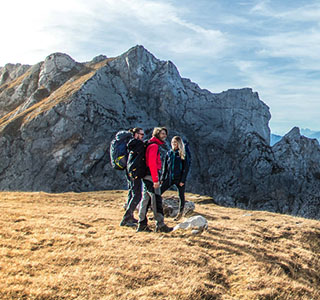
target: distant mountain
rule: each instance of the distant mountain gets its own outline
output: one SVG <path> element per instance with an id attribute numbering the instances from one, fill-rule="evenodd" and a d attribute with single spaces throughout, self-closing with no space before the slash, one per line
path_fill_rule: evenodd
<path id="1" fill-rule="evenodd" d="M 320 144 L 320 131 L 315 131 L 308 129 L 301 129 L 300 131 L 301 135 L 302 135 L 309 138 L 317 139 L 319 142 Z M 281 140 L 282 136 L 274 134 L 271 133 L 270 138 L 270 145 L 272 146 L 276 143 Z"/>
<path id="2" fill-rule="evenodd" d="M 270 145 L 272 146 L 276 143 L 281 140 L 282 136 L 274 134 L 271 134 L 270 137 Z"/>
<path id="3" fill-rule="evenodd" d="M 301 129 L 301 134 L 305 136 L 310 138 L 314 138 L 318 139 L 319 143 L 320 141 L 320 131 L 314 131 L 307 128 L 305 129 Z"/>

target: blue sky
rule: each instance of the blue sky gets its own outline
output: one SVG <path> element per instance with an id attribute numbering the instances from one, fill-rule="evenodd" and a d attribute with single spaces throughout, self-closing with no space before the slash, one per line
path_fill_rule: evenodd
<path id="1" fill-rule="evenodd" d="M 290 0 L 244 0 L 240 1 L 216 0 L 70 0 L 9 0 L 2 4 L 0 21 L 1 29 L 0 66 L 10 63 L 34 64 L 43 60 L 48 55 L 54 52 L 65 52 L 79 62 L 87 61 L 100 54 L 104 54 L 110 57 L 119 55 L 138 44 L 142 45 L 158 58 L 164 60 L 171 60 L 177 67 L 182 77 L 189 78 L 201 87 L 216 93 L 232 88 L 251 87 L 270 108 L 271 116 L 270 127 L 273 133 L 284 134 L 295 126 L 320 131 L 320 1 Z"/>

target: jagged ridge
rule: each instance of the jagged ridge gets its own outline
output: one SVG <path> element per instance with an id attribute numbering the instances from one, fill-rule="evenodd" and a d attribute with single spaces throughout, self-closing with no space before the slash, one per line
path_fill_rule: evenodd
<path id="1" fill-rule="evenodd" d="M 111 59 L 100 57 L 88 63 L 77 63 L 67 55 L 59 53 L 48 56 L 45 61 L 29 68 L 25 74 L 1 86 L 0 105 L 2 112 L 0 140 L 0 188 L 12 190 L 41 190 L 54 192 L 95 190 L 121 188 L 125 186 L 123 175 L 111 169 L 107 150 L 110 142 L 117 130 L 141 125 L 149 134 L 154 126 L 164 125 L 168 127 L 171 136 L 178 134 L 188 138 L 193 155 L 192 171 L 186 186 L 188 191 L 211 194 L 216 202 L 223 205 L 293 214 L 313 218 L 320 218 L 320 187 L 319 142 L 306 139 L 295 129 L 274 146 L 270 148 L 269 109 L 250 88 L 214 93 L 204 90 L 188 79 L 181 78 L 177 69 L 172 62 L 159 60 L 141 46 L 136 46 L 119 56 Z M 9 102 L 15 107 L 8 114 L 4 110 Z"/>

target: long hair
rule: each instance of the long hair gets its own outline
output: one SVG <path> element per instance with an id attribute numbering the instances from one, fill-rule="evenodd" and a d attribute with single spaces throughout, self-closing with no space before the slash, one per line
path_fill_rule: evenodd
<path id="1" fill-rule="evenodd" d="M 185 160 L 186 152 L 185 150 L 185 146 L 183 141 L 181 137 L 179 136 L 174 136 L 171 141 L 172 143 L 172 141 L 176 141 L 178 143 L 178 147 L 180 158 L 183 160 Z"/>
<path id="2" fill-rule="evenodd" d="M 159 140 L 160 136 L 159 136 L 161 131 L 164 130 L 168 136 L 168 131 L 166 127 L 155 127 L 153 131 L 152 136 L 158 138 Z"/>

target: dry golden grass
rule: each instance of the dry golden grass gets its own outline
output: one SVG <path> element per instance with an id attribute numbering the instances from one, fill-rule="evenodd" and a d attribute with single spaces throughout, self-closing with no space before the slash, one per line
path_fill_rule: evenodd
<path id="1" fill-rule="evenodd" d="M 213 204 L 210 198 L 197 195 L 187 194 L 187 199 L 196 202 L 196 213 L 205 216 L 209 222 L 209 230 L 196 237 L 187 232 L 175 232 L 167 234 L 151 233 L 135 233 L 134 229 L 118 226 L 124 211 L 122 206 L 126 199 L 126 191 L 102 191 L 104 192 L 55 194 L 39 193 L 0 192 L 0 299 L 7 299 L 271 299 L 295 299 L 303 300 L 320 299 L 319 289 L 320 283 L 320 222 L 301 218 L 256 211 L 245 211 L 238 209 L 220 207 Z M 176 224 L 172 218 L 167 218 L 167 223 L 172 226 Z M 175 192 L 167 192 L 165 196 L 172 194 L 176 196 Z M 154 223 L 150 220 L 150 226 L 154 228 Z"/>
<path id="2" fill-rule="evenodd" d="M 0 85 L 0 92 L 1 92 L 6 89 L 9 90 L 9 89 L 13 89 L 19 86 L 25 78 L 31 74 L 31 73 L 30 69 L 23 74 L 12 81 L 4 84 Z"/>

